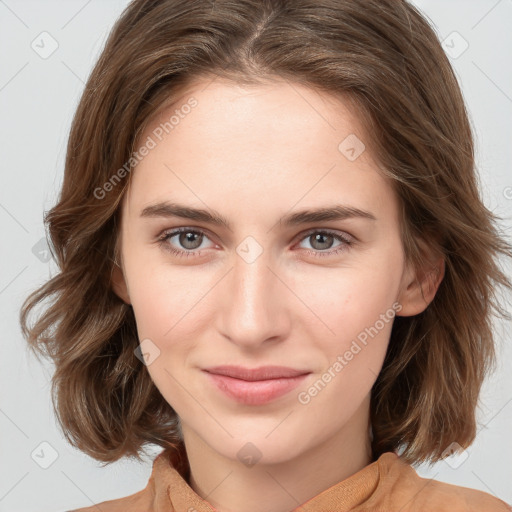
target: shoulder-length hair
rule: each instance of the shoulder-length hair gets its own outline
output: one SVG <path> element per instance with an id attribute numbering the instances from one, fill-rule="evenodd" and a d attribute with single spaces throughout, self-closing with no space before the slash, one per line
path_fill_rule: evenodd
<path id="1" fill-rule="evenodd" d="M 420 315 L 395 318 L 384 365 L 372 389 L 371 412 L 373 458 L 387 451 L 401 450 L 406 462 L 438 461 L 453 441 L 466 448 L 476 437 L 475 416 L 481 384 L 496 362 L 492 325 L 492 313 L 509 318 L 495 294 L 500 285 L 510 289 L 512 284 L 499 265 L 499 256 L 512 253 L 497 227 L 498 218 L 485 207 L 478 188 L 472 130 L 457 79 L 430 22 L 405 0 L 133 0 L 115 24 L 87 82 L 73 120 L 68 141 L 63 184 L 57 204 L 45 214 L 52 252 L 60 272 L 27 297 L 19 314 L 23 334 L 36 355 L 50 356 L 56 366 L 52 381 L 52 403 L 67 441 L 95 459 L 109 463 L 125 456 L 139 458 L 148 443 L 171 449 L 181 443 L 179 418 L 154 385 L 144 364 L 133 354 L 139 343 L 133 311 L 112 290 L 112 270 L 118 255 L 119 206 L 131 176 L 135 143 L 150 119 L 197 78 L 219 76 L 245 85 L 258 84 L 274 77 L 309 86 L 348 100 L 357 110 L 373 152 L 396 193 L 400 204 L 402 241 L 407 260 L 419 268 L 425 245 L 445 259 L 445 275 L 434 299 Z M 35 306 L 48 299 L 49 303 L 33 325 L 28 327 L 28 316 Z"/>

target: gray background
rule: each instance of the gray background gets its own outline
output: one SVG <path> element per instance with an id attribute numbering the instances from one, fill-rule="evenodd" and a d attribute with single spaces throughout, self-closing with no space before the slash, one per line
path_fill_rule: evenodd
<path id="1" fill-rule="evenodd" d="M 85 81 L 113 23 L 127 4 L 126 0 L 105 1 L 93 0 L 42 1 L 0 0 L 0 113 L 1 164 L 0 211 L 1 249 L 0 284 L 1 346 L 0 391 L 0 511 L 19 512 L 57 512 L 131 494 L 145 487 L 151 471 L 150 458 L 142 465 L 126 460 L 101 469 L 100 464 L 69 446 L 56 425 L 50 401 L 51 364 L 41 364 L 27 352 L 17 321 L 20 306 L 25 296 L 56 272 L 56 267 L 44 251 L 43 211 L 54 205 L 62 179 L 66 141 L 72 117 Z M 458 75 L 476 133 L 478 166 L 485 200 L 489 208 L 507 220 L 503 225 L 510 237 L 512 206 L 511 138 L 512 118 L 512 0 L 415 0 L 415 4 L 432 20 Z M 496 322 L 500 363 L 497 371 L 486 382 L 478 415 L 479 429 L 476 441 L 463 455 L 417 471 L 422 476 L 483 490 L 512 503 L 512 441 L 510 434 L 512 423 L 511 323 Z M 54 44 L 59 46 L 48 56 Z"/>

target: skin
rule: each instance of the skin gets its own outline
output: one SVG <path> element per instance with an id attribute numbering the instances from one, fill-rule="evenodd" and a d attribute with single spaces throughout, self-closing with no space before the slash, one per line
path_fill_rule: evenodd
<path id="1" fill-rule="evenodd" d="M 424 310 L 433 298 L 443 274 L 434 281 L 423 278 L 428 269 L 414 271 L 406 262 L 400 237 L 398 201 L 389 182 L 380 174 L 368 148 L 352 162 L 337 147 L 350 133 L 365 141 L 364 131 L 346 104 L 340 99 L 300 85 L 279 81 L 243 88 L 229 81 L 202 79 L 191 85 L 181 99 L 152 120 L 139 140 L 143 142 L 152 131 L 192 96 L 199 102 L 137 165 L 122 203 L 121 238 L 121 267 L 115 267 L 113 290 L 134 309 L 140 341 L 148 338 L 161 353 L 146 367 L 156 386 L 180 417 L 191 470 L 190 486 L 221 512 L 287 512 L 371 463 L 369 429 L 370 390 L 383 364 L 393 321 L 389 321 L 308 404 L 299 403 L 298 392 L 308 390 L 350 347 L 353 340 L 397 302 L 401 307 L 399 315 L 415 315 Z M 228 363 L 253 368 L 272 363 L 312 371 L 300 387 L 270 403 L 256 406 L 236 403 L 211 384 L 200 368 Z M 143 208 L 162 200 L 199 208 L 216 210 L 230 221 L 231 229 L 184 218 L 140 218 Z M 377 219 L 353 218 L 285 227 L 277 223 L 282 216 L 303 209 L 336 205 L 347 205 L 371 212 Z M 203 232 L 195 244 L 177 234 L 160 245 L 158 239 L 162 233 L 182 226 Z M 251 235 L 263 252 L 250 264 L 237 253 L 237 248 Z M 249 441 L 258 449 L 260 459 L 249 468 L 236 455 Z M 330 237 L 315 243 L 315 233 L 327 229 L 352 238 L 351 246 Z M 165 246 L 196 254 L 186 257 L 172 255 Z"/>

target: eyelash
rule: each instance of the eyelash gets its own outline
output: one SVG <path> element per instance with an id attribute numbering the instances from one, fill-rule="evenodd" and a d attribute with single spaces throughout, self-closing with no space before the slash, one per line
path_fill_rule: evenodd
<path id="1" fill-rule="evenodd" d="M 199 234 L 209 236 L 205 232 L 199 229 L 195 229 L 183 227 L 184 228 L 178 228 L 171 231 L 164 232 L 158 239 L 159 245 L 165 250 L 178 257 L 199 257 L 201 251 L 193 250 L 188 251 L 176 249 L 171 246 L 167 243 L 169 239 L 183 232 Z M 336 232 L 329 230 L 312 229 L 303 236 L 299 241 L 302 241 L 314 234 L 331 235 L 337 240 L 344 243 L 338 249 L 329 251 L 318 251 L 307 250 L 307 252 L 315 257 L 331 257 L 347 250 L 352 246 L 353 240 Z"/>

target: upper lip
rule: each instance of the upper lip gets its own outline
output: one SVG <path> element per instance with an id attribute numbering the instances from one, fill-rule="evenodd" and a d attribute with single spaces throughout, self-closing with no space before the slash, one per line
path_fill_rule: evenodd
<path id="1" fill-rule="evenodd" d="M 300 370 L 288 367 L 280 366 L 264 366 L 252 369 L 239 366 L 222 365 L 203 369 L 204 371 L 215 374 L 222 375 L 249 381 L 265 380 L 272 379 L 296 377 L 297 376 L 312 373 L 307 370 Z"/>

